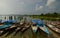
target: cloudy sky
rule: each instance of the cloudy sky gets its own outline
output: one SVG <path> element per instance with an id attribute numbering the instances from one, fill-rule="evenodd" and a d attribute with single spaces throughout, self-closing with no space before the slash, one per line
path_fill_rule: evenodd
<path id="1" fill-rule="evenodd" d="M 13 14 L 38 14 L 50 12 L 60 12 L 60 0 L 0 0 L 0 15 Z"/>

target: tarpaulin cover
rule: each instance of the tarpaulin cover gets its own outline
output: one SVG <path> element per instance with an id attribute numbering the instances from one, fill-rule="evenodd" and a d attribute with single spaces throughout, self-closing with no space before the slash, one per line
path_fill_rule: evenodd
<path id="1" fill-rule="evenodd" d="M 37 25 L 40 26 L 44 26 L 45 24 L 41 19 L 37 19 Z"/>
<path id="2" fill-rule="evenodd" d="M 32 19 L 32 22 L 37 22 L 37 20 L 36 19 Z"/>
<path id="3" fill-rule="evenodd" d="M 13 25 L 11 24 L 7 24 L 9 23 L 5 24 L 1 26 L 0 25 L 0 29 L 8 28 Z"/>
<path id="4" fill-rule="evenodd" d="M 8 22 L 11 22 L 14 23 L 18 21 L 14 20 L 8 20 Z"/>

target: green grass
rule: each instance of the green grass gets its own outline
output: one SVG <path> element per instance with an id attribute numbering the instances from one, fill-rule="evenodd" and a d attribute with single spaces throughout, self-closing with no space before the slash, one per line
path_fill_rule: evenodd
<path id="1" fill-rule="evenodd" d="M 42 16 L 36 15 L 38 16 L 30 16 L 33 18 L 38 18 L 43 20 L 47 20 L 56 21 L 60 21 L 60 17 L 54 17 Z"/>

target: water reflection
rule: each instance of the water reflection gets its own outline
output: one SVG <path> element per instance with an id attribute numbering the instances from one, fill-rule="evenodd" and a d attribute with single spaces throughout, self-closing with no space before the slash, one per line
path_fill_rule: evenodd
<path id="1" fill-rule="evenodd" d="M 16 32 L 17 31 L 13 31 L 17 28 L 15 28 L 9 31 L 9 30 L 4 31 L 1 35 L 0 33 L 0 36 L 2 38 L 2 37 L 5 38 L 59 38 L 60 36 L 56 34 L 56 33 L 49 29 L 49 30 L 52 34 L 51 35 L 47 35 L 46 33 L 39 29 L 38 29 L 37 33 L 34 33 L 31 28 L 27 29 L 26 31 L 22 32 L 20 30 Z M 15 33 L 16 33 L 16 34 L 15 35 Z"/>

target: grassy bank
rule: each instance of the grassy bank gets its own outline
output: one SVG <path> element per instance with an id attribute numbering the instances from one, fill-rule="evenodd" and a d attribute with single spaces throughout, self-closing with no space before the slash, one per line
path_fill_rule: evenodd
<path id="1" fill-rule="evenodd" d="M 34 16 L 29 16 L 33 18 L 38 18 L 43 20 L 47 20 L 56 21 L 60 21 L 60 17 L 54 17 L 50 16 L 52 17 L 48 16 L 44 16 L 36 15 L 32 15 Z"/>

